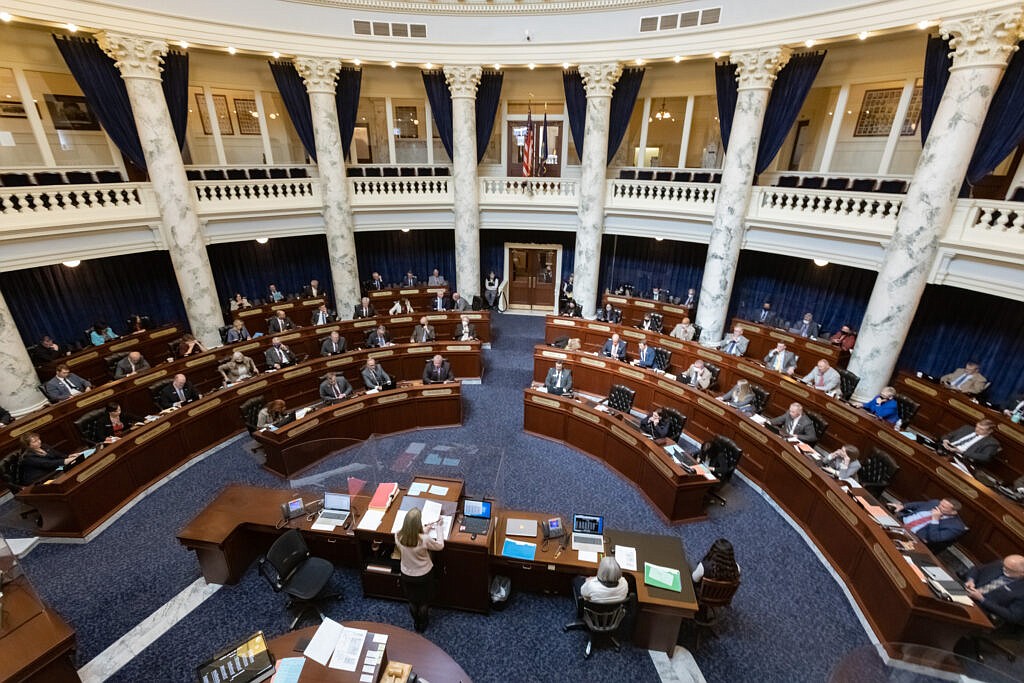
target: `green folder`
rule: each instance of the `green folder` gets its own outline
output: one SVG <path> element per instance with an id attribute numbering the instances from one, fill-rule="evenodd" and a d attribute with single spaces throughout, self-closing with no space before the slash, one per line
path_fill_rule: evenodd
<path id="1" fill-rule="evenodd" d="M 645 562 L 644 582 L 648 585 L 669 590 L 676 592 L 681 592 L 681 579 L 679 570 L 672 568 L 660 566 Z"/>

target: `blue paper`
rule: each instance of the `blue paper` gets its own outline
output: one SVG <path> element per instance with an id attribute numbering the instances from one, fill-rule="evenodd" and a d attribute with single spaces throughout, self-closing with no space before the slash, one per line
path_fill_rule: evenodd
<path id="1" fill-rule="evenodd" d="M 460 461 L 458 458 L 443 458 L 443 465 L 446 466 L 454 467 L 459 465 Z"/>
<path id="2" fill-rule="evenodd" d="M 298 683 L 305 660 L 305 657 L 291 657 L 279 659 L 277 663 L 277 672 L 274 677 L 274 683 Z"/>
<path id="3" fill-rule="evenodd" d="M 441 465 L 441 460 L 440 456 L 435 453 L 431 453 L 425 458 L 424 463 L 430 465 Z"/>
<path id="4" fill-rule="evenodd" d="M 536 551 L 536 544 L 509 539 L 505 539 L 502 551 L 502 555 L 510 558 L 530 561 L 534 560 Z"/>

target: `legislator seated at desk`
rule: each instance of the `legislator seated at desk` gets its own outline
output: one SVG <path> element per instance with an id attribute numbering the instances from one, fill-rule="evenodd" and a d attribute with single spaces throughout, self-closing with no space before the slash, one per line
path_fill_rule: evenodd
<path id="1" fill-rule="evenodd" d="M 859 406 L 876 417 L 892 424 L 896 424 L 899 420 L 898 407 L 895 388 L 888 386 L 883 388 L 879 394 L 868 402 Z"/>
<path id="2" fill-rule="evenodd" d="M 40 435 L 34 432 L 28 432 L 21 437 L 22 450 L 17 456 L 16 473 L 17 484 L 28 486 L 49 476 L 59 469 L 72 464 L 77 459 L 77 455 L 66 455 L 47 445 L 42 444 Z"/>
<path id="3" fill-rule="evenodd" d="M 33 363 L 40 365 L 55 360 L 60 357 L 70 354 L 70 349 L 57 343 L 48 335 L 44 335 L 36 345 L 29 347 L 29 354 Z"/>
<path id="4" fill-rule="evenodd" d="M 268 326 L 268 330 L 270 334 L 276 334 L 291 330 L 295 328 L 293 321 L 286 314 L 285 310 L 278 310 L 273 318 L 270 319 Z"/>
<path id="5" fill-rule="evenodd" d="M 950 498 L 895 504 L 894 510 L 899 515 L 904 528 L 913 533 L 934 552 L 939 552 L 953 543 L 967 532 L 967 528 L 959 514 L 962 505 L 957 500 Z"/>
<path id="6" fill-rule="evenodd" d="M 73 373 L 67 365 L 62 364 L 57 367 L 56 375 L 44 384 L 44 391 L 51 401 L 56 403 L 78 395 L 93 387 L 90 382 Z"/>
<path id="7" fill-rule="evenodd" d="M 743 329 L 742 325 L 736 325 L 732 333 L 728 335 L 720 342 L 718 346 L 721 351 L 729 355 L 741 357 L 745 355 L 749 344 L 749 339 L 743 333 Z"/>
<path id="8" fill-rule="evenodd" d="M 459 294 L 459 292 L 452 292 L 452 310 L 460 312 L 471 309 L 470 302 Z"/>
<path id="9" fill-rule="evenodd" d="M 429 324 L 427 316 L 421 316 L 417 325 L 416 325 L 410 338 L 410 343 L 424 343 L 436 340 L 435 328 Z"/>
<path id="10" fill-rule="evenodd" d="M 1011 419 L 1011 421 L 1018 424 L 1024 421 L 1024 393 L 1016 395 L 1009 401 L 1004 406 L 1003 414 Z"/>
<path id="11" fill-rule="evenodd" d="M 460 323 L 456 325 L 453 335 L 453 340 L 464 341 L 472 341 L 477 339 L 476 328 L 470 321 L 468 316 L 462 315 L 460 318 Z"/>
<path id="12" fill-rule="evenodd" d="M 320 284 L 317 279 L 311 279 L 309 284 L 304 286 L 302 290 L 302 297 L 307 299 L 314 298 L 327 298 L 327 292 Z"/>
<path id="13" fill-rule="evenodd" d="M 361 371 L 361 375 L 367 390 L 386 390 L 394 387 L 394 383 L 392 379 L 377 360 L 373 358 L 368 358 L 365 365 Z"/>
<path id="14" fill-rule="evenodd" d="M 748 415 L 752 414 L 755 409 L 754 405 L 755 395 L 748 380 L 740 378 L 736 383 L 729 391 L 718 397 L 718 399 Z"/>
<path id="15" fill-rule="evenodd" d="M 330 311 L 328 309 L 326 304 L 322 302 L 316 311 L 314 311 L 311 317 L 311 325 L 316 326 L 327 324 L 335 319 L 334 314 Z"/>
<path id="16" fill-rule="evenodd" d="M 799 403 L 793 402 L 786 413 L 770 420 L 768 424 L 778 429 L 782 436 L 788 438 L 795 438 L 804 443 L 813 444 L 817 442 L 818 436 L 811 420 L 804 413 L 803 406 Z"/>
<path id="17" fill-rule="evenodd" d="M 102 346 L 104 343 L 120 338 L 105 322 L 96 322 L 89 333 L 91 343 L 95 346 Z"/>
<path id="18" fill-rule="evenodd" d="M 270 303 L 278 302 L 284 300 L 284 294 L 277 289 L 276 284 L 270 283 L 268 286 L 267 298 Z"/>
<path id="19" fill-rule="evenodd" d="M 434 268 L 430 276 L 428 276 L 428 286 L 446 286 L 447 282 L 445 278 L 439 273 L 439 269 Z"/>
<path id="20" fill-rule="evenodd" d="M 181 337 L 175 357 L 184 358 L 208 351 L 204 345 L 191 334 L 187 333 Z"/>
<path id="21" fill-rule="evenodd" d="M 683 341 L 693 341 L 696 334 L 696 327 L 693 325 L 688 317 L 684 317 L 671 331 L 670 336 L 674 337 Z"/>
<path id="22" fill-rule="evenodd" d="M 621 323 L 622 313 L 620 310 L 614 308 L 611 303 L 606 303 L 603 308 L 598 311 L 596 318 L 597 321 L 617 324 Z"/>
<path id="23" fill-rule="evenodd" d="M 545 380 L 545 387 L 550 394 L 560 395 L 572 392 L 572 371 L 564 367 L 564 363 L 560 360 L 556 360 L 554 367 L 548 370 Z"/>
<path id="24" fill-rule="evenodd" d="M 166 409 L 183 405 L 195 401 L 202 397 L 197 391 L 192 383 L 188 381 L 184 374 L 176 374 L 172 382 L 163 387 L 157 397 L 157 402 L 160 408 Z"/>
<path id="25" fill-rule="evenodd" d="M 777 315 L 772 309 L 772 305 L 770 301 L 765 301 L 760 309 L 748 318 L 753 322 L 771 327 L 775 327 L 777 322 Z"/>
<path id="26" fill-rule="evenodd" d="M 450 299 L 447 298 L 442 290 L 437 292 L 435 297 L 430 304 L 430 310 L 435 311 L 442 311 L 451 310 L 452 307 Z"/>
<path id="27" fill-rule="evenodd" d="M 279 399 L 275 399 L 267 403 L 259 412 L 257 418 L 257 429 L 263 429 L 270 426 L 277 427 L 282 425 L 292 417 L 285 409 L 285 402 Z"/>
<path id="28" fill-rule="evenodd" d="M 370 298 L 365 296 L 361 298 L 360 303 L 354 306 L 353 315 L 353 319 L 370 318 L 376 316 L 376 311 L 374 307 L 370 302 Z"/>
<path id="29" fill-rule="evenodd" d="M 840 377 L 837 371 L 833 368 L 827 360 L 822 359 L 817 362 L 815 367 L 812 371 L 802 378 L 803 382 L 827 394 L 832 394 L 838 389 L 840 382 Z"/>
<path id="30" fill-rule="evenodd" d="M 439 354 L 437 354 L 427 363 L 424 369 L 422 379 L 425 384 L 441 383 L 455 380 L 454 376 L 451 370 L 450 363 Z"/>
<path id="31" fill-rule="evenodd" d="M 763 360 L 766 367 L 773 370 L 792 376 L 796 368 L 796 356 L 792 352 L 788 350 L 785 343 L 779 341 L 774 349 L 767 354 Z"/>
<path id="32" fill-rule="evenodd" d="M 367 346 L 371 348 L 376 348 L 388 346 L 392 344 L 392 340 L 391 336 L 384 325 L 378 325 L 367 337 Z"/>
<path id="33" fill-rule="evenodd" d="M 320 398 L 325 404 L 329 404 L 337 402 L 352 395 L 354 389 L 345 377 L 334 372 L 328 372 L 324 381 L 320 384 L 319 389 Z"/>
<path id="34" fill-rule="evenodd" d="M 654 319 L 650 314 L 645 314 L 638 328 L 645 331 L 650 331 L 660 333 L 662 332 L 661 324 Z"/>
<path id="35" fill-rule="evenodd" d="M 653 411 L 642 419 L 640 423 L 641 430 L 655 439 L 666 438 L 670 430 L 670 425 L 667 420 L 663 420 L 662 408 L 658 408 Z"/>
<path id="36" fill-rule="evenodd" d="M 416 276 L 410 269 L 406 274 L 401 283 L 403 287 L 415 287 L 419 284 Z"/>
<path id="37" fill-rule="evenodd" d="M 341 354 L 345 352 L 347 343 L 345 338 L 341 336 L 337 330 L 331 332 L 328 338 L 324 339 L 321 345 L 320 352 L 321 357 L 326 357 Z"/>
<path id="38" fill-rule="evenodd" d="M 817 338 L 820 331 L 820 326 L 817 322 L 813 321 L 813 315 L 809 312 L 804 314 L 803 319 L 792 326 L 788 332 L 807 338 Z"/>
<path id="39" fill-rule="evenodd" d="M 229 360 L 217 367 L 218 371 L 224 379 L 224 383 L 228 385 L 251 378 L 259 374 L 259 371 L 254 362 L 240 351 L 235 351 Z"/>
<path id="40" fill-rule="evenodd" d="M 233 298 L 229 302 L 229 309 L 231 312 L 248 309 L 252 307 L 251 303 L 240 293 L 236 293 Z"/>
<path id="41" fill-rule="evenodd" d="M 252 338 L 250 333 L 244 324 L 241 319 L 235 319 L 227 332 L 226 339 L 228 344 L 236 343 L 242 341 L 246 341 Z"/>
<path id="42" fill-rule="evenodd" d="M 844 351 L 850 352 L 856 343 L 857 333 L 848 325 L 845 324 L 841 326 L 840 331 L 831 336 L 829 340 L 831 344 L 838 346 Z"/>
<path id="43" fill-rule="evenodd" d="M 150 365 L 139 351 L 131 351 L 123 358 L 119 360 L 115 366 L 114 379 L 120 379 L 126 376 L 130 376 L 142 371 L 150 369 Z"/>
<path id="44" fill-rule="evenodd" d="M 697 359 L 682 373 L 677 376 L 677 379 L 684 384 L 704 390 L 708 389 L 712 380 L 712 373 L 705 365 L 703 360 Z"/>
<path id="45" fill-rule="evenodd" d="M 980 365 L 976 362 L 967 362 L 964 367 L 958 369 L 940 378 L 940 383 L 963 393 L 972 395 L 977 394 L 984 390 L 988 385 L 988 381 L 980 372 Z"/>
<path id="46" fill-rule="evenodd" d="M 861 466 L 859 459 L 859 450 L 854 446 L 847 444 L 829 454 L 822 462 L 823 466 L 838 479 L 856 479 Z"/>
<path id="47" fill-rule="evenodd" d="M 142 418 L 122 411 L 121 405 L 115 402 L 112 402 L 107 404 L 103 421 L 100 425 L 98 435 L 101 440 L 108 442 L 123 437 L 127 432 L 131 430 L 132 426 L 142 422 Z"/>
<path id="48" fill-rule="evenodd" d="M 1001 446 L 993 435 L 996 425 L 992 420 L 982 419 L 973 426 L 966 425 L 943 436 L 941 444 L 939 449 L 941 453 L 960 456 L 975 464 L 984 464 L 993 460 L 1001 450 Z"/>
<path id="49" fill-rule="evenodd" d="M 370 281 L 366 284 L 367 290 L 380 291 L 386 288 L 385 284 L 382 277 L 378 271 L 373 271 Z"/>
<path id="50" fill-rule="evenodd" d="M 632 365 L 647 368 L 651 368 L 654 366 L 655 358 L 655 349 L 648 346 L 644 340 L 640 340 L 638 344 L 638 350 L 635 358 L 631 362 Z"/>
<path id="51" fill-rule="evenodd" d="M 606 341 L 602 350 L 602 354 L 607 357 L 622 361 L 626 361 L 626 342 L 622 341 L 617 333 L 614 333 L 610 339 Z"/>
<path id="52" fill-rule="evenodd" d="M 265 351 L 266 365 L 271 368 L 278 369 L 292 365 L 299 362 L 297 358 L 287 345 L 283 344 L 277 336 L 272 339 L 272 346 Z"/>
<path id="53" fill-rule="evenodd" d="M 1003 622 L 1016 625 L 1024 625 L 1024 556 L 1015 554 L 986 564 L 973 567 L 968 571 L 965 586 L 968 596 L 989 615 L 997 618 Z"/>
<path id="54" fill-rule="evenodd" d="M 574 300 L 569 300 L 562 309 L 561 315 L 565 317 L 578 318 L 582 318 L 582 309 L 578 306 Z"/>

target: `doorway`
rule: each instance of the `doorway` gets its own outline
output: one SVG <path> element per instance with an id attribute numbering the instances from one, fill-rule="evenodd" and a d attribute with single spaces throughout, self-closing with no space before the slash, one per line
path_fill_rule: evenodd
<path id="1" fill-rule="evenodd" d="M 505 266 L 504 279 L 507 284 L 508 311 L 533 311 L 547 313 L 557 313 L 558 298 L 561 280 L 562 245 L 550 245 L 505 243 Z"/>

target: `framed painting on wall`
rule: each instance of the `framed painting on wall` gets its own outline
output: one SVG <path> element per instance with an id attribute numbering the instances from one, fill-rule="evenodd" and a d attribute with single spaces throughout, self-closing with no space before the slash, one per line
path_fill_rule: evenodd
<path id="1" fill-rule="evenodd" d="M 212 94 L 212 98 L 218 123 L 219 131 L 221 135 L 233 135 L 234 131 L 228 107 L 227 97 L 224 95 Z M 204 93 L 195 93 L 197 109 L 199 113 L 204 135 L 212 135 L 212 129 L 210 123 L 209 113 L 206 104 L 206 99 Z"/>

